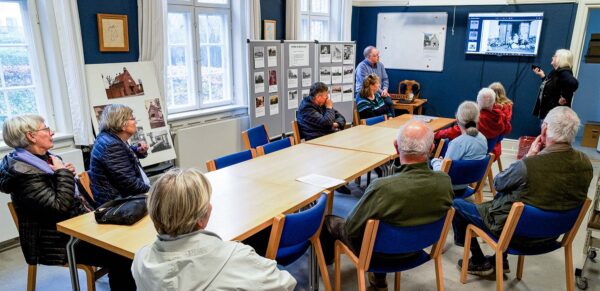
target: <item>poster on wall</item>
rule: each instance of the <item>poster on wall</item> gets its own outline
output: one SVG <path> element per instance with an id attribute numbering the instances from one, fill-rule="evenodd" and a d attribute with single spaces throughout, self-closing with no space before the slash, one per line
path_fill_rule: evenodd
<path id="1" fill-rule="evenodd" d="M 350 83 L 354 82 L 354 67 L 352 66 L 343 66 L 343 83 Z"/>
<path id="2" fill-rule="evenodd" d="M 331 61 L 331 45 L 321 45 L 320 48 L 319 59 L 320 63 L 330 63 Z"/>
<path id="3" fill-rule="evenodd" d="M 255 93 L 260 93 L 264 92 L 264 72 L 260 71 L 262 72 L 256 72 L 254 73 Z"/>
<path id="4" fill-rule="evenodd" d="M 288 72 L 288 88 L 296 88 L 298 85 L 298 69 L 289 69 Z"/>
<path id="5" fill-rule="evenodd" d="M 342 102 L 342 86 L 340 85 L 333 85 L 331 91 L 331 99 L 334 103 L 338 102 Z"/>
<path id="6" fill-rule="evenodd" d="M 272 67 L 277 66 L 277 47 L 275 46 L 271 46 L 267 47 L 267 52 L 268 56 L 267 63 L 268 67 Z"/>
<path id="7" fill-rule="evenodd" d="M 341 44 L 336 44 L 331 46 L 331 58 L 332 58 L 331 62 L 336 63 L 342 62 L 342 55 L 343 45 Z"/>
<path id="8" fill-rule="evenodd" d="M 298 107 L 298 90 L 291 90 L 289 91 L 288 92 L 288 102 L 287 100 L 288 105 L 288 109 L 294 109 Z"/>
<path id="9" fill-rule="evenodd" d="M 307 44 L 290 44 L 289 47 L 289 66 L 292 67 L 308 66 L 309 64 L 309 45 Z"/>
<path id="10" fill-rule="evenodd" d="M 346 64 L 354 64 L 355 54 L 354 50 L 353 49 L 353 45 L 344 45 L 343 59 L 343 63 Z"/>
<path id="11" fill-rule="evenodd" d="M 354 98 L 353 85 L 343 85 L 342 90 L 342 102 L 352 101 Z"/>
<path id="12" fill-rule="evenodd" d="M 302 71 L 302 87 L 308 87 L 312 85 L 312 69 L 310 68 L 303 68 Z"/>
<path id="13" fill-rule="evenodd" d="M 331 70 L 331 81 L 333 84 L 337 84 L 342 83 L 342 67 L 332 67 Z"/>
<path id="14" fill-rule="evenodd" d="M 261 117 L 265 115 L 265 103 L 264 96 L 257 96 L 255 99 L 255 117 Z"/>
<path id="15" fill-rule="evenodd" d="M 130 63 L 118 63 L 86 65 L 86 79 L 92 114 L 92 121 L 95 131 L 99 132 L 99 120 L 102 112 L 107 104 L 122 104 L 131 108 L 137 124 L 137 130 L 127 142 L 131 145 L 137 145 L 144 142 L 149 146 L 147 158 L 139 159 L 143 167 L 174 159 L 176 156 L 166 118 L 166 104 L 160 94 L 153 65 L 151 62 L 132 62 Z"/>
<path id="16" fill-rule="evenodd" d="M 254 47 L 254 55 L 253 53 L 254 59 L 254 68 L 256 69 L 265 67 L 264 66 L 264 48 L 262 47 Z"/>
<path id="17" fill-rule="evenodd" d="M 270 113 L 271 116 L 276 115 L 279 113 L 279 99 L 278 95 L 271 95 L 269 99 L 270 107 L 269 109 Z"/>

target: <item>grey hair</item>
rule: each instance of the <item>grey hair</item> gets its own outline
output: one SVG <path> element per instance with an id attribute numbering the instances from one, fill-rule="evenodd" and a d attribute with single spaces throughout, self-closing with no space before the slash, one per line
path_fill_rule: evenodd
<path id="1" fill-rule="evenodd" d="M 493 108 L 494 102 L 495 104 L 496 95 L 495 91 L 489 88 L 482 88 L 478 93 L 477 98 L 477 102 L 481 110 L 482 109 L 489 109 Z"/>
<path id="2" fill-rule="evenodd" d="M 31 143 L 27 138 L 27 133 L 38 130 L 39 123 L 44 123 L 44 118 L 38 115 L 33 115 L 25 115 L 15 116 L 10 118 L 4 122 L 3 127 L 3 137 L 4 141 L 9 147 L 14 148 L 24 148 L 28 147 Z"/>
<path id="3" fill-rule="evenodd" d="M 372 46 L 368 46 L 364 49 L 363 54 L 363 56 L 366 58 L 370 55 L 373 49 L 376 49 L 376 47 Z"/>
<path id="4" fill-rule="evenodd" d="M 124 126 L 126 126 L 129 119 L 132 115 L 133 111 L 130 107 L 120 104 L 111 104 L 104 107 L 104 108 L 100 118 L 99 127 L 101 131 L 107 131 L 116 134 L 122 131 Z"/>
<path id="5" fill-rule="evenodd" d="M 419 120 L 410 120 L 400 128 L 397 135 L 397 142 L 398 150 L 400 153 L 416 155 L 428 155 L 434 140 L 434 134 L 430 126 Z M 419 128 L 424 129 L 425 132 L 420 134 L 415 135 L 414 131 Z M 407 129 L 411 129 L 411 134 L 407 134 Z"/>
<path id="6" fill-rule="evenodd" d="M 556 62 L 557 68 L 567 68 L 571 69 L 572 67 L 573 59 L 573 55 L 570 50 L 564 49 L 560 49 L 556 50 L 555 55 L 557 57 Z"/>
<path id="7" fill-rule="evenodd" d="M 580 120 L 577 114 L 570 108 L 566 106 L 559 106 L 549 111 L 543 123 L 547 125 L 547 138 L 555 142 L 561 143 L 572 143 L 576 136 L 580 125 Z"/>
<path id="8" fill-rule="evenodd" d="M 479 121 L 480 110 L 478 105 L 474 102 L 470 101 L 463 101 L 458 108 L 456 115 L 458 125 L 465 129 L 466 133 L 470 136 L 477 136 L 479 132 L 477 128 L 477 125 Z"/>
<path id="9" fill-rule="evenodd" d="M 147 200 L 148 212 L 151 219 L 158 233 L 172 236 L 176 236 L 193 232 L 197 229 L 197 222 L 208 215 L 212 189 L 211 185 L 207 178 L 198 170 L 193 168 L 184 170 L 180 169 L 172 169 L 160 177 L 150 189 Z"/>

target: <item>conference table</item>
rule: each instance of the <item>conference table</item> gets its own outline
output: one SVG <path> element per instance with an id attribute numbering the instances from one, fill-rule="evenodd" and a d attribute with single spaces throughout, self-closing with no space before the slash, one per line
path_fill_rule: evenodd
<path id="1" fill-rule="evenodd" d="M 428 123 L 431 127 L 434 132 L 449 126 L 455 122 L 455 119 L 451 118 L 439 117 L 434 117 L 421 115 L 403 114 L 403 115 L 392 118 L 380 123 L 374 125 L 372 126 L 381 127 L 393 128 L 397 129 L 399 128 L 408 121 L 414 118 L 424 120 L 430 120 Z"/>

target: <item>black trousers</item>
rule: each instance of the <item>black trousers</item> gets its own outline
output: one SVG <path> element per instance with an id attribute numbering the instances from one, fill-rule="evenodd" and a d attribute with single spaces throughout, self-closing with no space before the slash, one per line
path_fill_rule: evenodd
<path id="1" fill-rule="evenodd" d="M 106 268 L 108 268 L 108 273 L 109 283 L 111 290 L 136 291 L 136 286 L 131 271 L 132 260 L 91 244 L 81 241 L 75 245 L 75 255 L 77 264 L 83 264 Z"/>

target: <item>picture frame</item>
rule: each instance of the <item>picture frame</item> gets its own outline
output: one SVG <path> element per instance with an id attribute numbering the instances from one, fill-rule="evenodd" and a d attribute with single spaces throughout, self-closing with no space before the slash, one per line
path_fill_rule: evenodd
<path id="1" fill-rule="evenodd" d="M 276 20 L 263 20 L 263 40 L 275 40 L 276 38 Z"/>
<path id="2" fill-rule="evenodd" d="M 99 50 L 102 52 L 129 52 L 128 27 L 128 20 L 127 15 L 109 14 L 99 14 L 97 16 L 99 40 Z"/>

